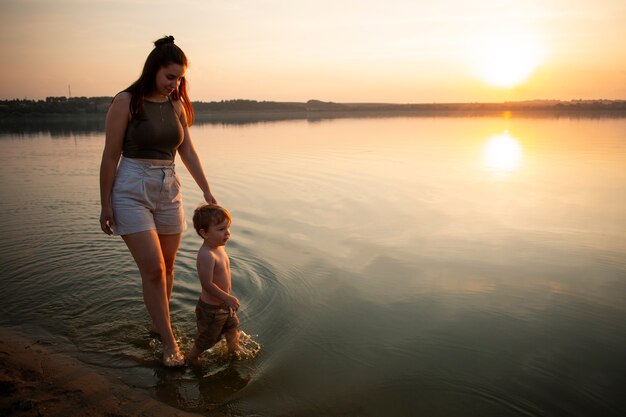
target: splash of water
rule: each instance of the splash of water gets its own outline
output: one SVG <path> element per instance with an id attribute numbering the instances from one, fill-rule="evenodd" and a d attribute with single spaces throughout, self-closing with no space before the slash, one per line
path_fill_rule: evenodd
<path id="1" fill-rule="evenodd" d="M 225 339 L 221 339 L 211 348 L 202 354 L 200 360 L 204 359 L 206 361 L 222 361 L 226 359 L 247 360 L 253 359 L 260 353 L 261 347 L 252 337 L 243 331 L 240 331 L 239 349 L 237 352 L 231 353 L 229 350 Z"/>
<path id="2" fill-rule="evenodd" d="M 261 345 L 253 339 L 254 338 L 243 331 L 239 331 L 239 351 L 231 353 L 224 338 L 219 341 L 212 347 L 200 355 L 199 359 L 200 365 L 221 364 L 226 360 L 250 360 L 258 356 L 261 350 Z M 156 337 L 149 339 L 147 356 L 156 359 L 160 358 L 162 354 L 162 344 L 159 338 Z M 194 342 L 192 338 L 176 335 L 176 330 L 175 333 L 180 349 L 184 352 L 188 350 Z"/>

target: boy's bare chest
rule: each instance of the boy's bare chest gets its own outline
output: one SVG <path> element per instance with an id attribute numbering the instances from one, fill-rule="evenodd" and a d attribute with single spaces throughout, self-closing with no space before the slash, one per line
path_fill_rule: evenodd
<path id="1" fill-rule="evenodd" d="M 219 254 L 222 256 L 217 256 L 214 268 L 214 281 L 224 283 L 230 283 L 230 262 L 227 255 L 223 254 Z"/>
<path id="2" fill-rule="evenodd" d="M 215 268 L 214 272 L 215 274 L 226 275 L 230 276 L 230 264 L 228 258 L 224 258 L 226 259 L 218 259 L 215 264 Z"/>

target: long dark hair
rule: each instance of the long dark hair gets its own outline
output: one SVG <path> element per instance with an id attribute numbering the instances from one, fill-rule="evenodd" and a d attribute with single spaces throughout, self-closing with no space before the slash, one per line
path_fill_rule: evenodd
<path id="1" fill-rule="evenodd" d="M 186 68 L 188 64 L 188 60 L 184 53 L 174 42 L 174 36 L 166 36 L 154 42 L 154 48 L 148 56 L 145 63 L 140 78 L 123 91 L 131 93 L 130 113 L 133 119 L 139 119 L 143 117 L 143 113 L 144 97 L 154 91 L 155 87 L 156 74 L 162 68 L 172 64 L 177 64 Z M 180 82 L 179 87 L 171 93 L 172 100 L 180 100 L 185 110 L 186 114 L 187 125 L 192 125 L 194 118 L 194 113 L 192 105 L 188 95 L 188 86 L 184 76 Z"/>

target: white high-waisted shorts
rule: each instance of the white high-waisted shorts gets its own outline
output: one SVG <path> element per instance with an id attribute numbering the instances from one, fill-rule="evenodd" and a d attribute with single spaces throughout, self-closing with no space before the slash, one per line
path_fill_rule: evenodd
<path id="1" fill-rule="evenodd" d="M 122 157 L 117 172 L 112 192 L 112 205 L 115 224 L 113 230 L 115 235 L 126 235 L 149 230 L 156 230 L 158 234 L 176 234 L 184 232 L 187 227 L 182 203 L 181 186 L 180 179 L 175 171 L 175 166 L 172 161 L 168 161 L 128 158 Z"/>

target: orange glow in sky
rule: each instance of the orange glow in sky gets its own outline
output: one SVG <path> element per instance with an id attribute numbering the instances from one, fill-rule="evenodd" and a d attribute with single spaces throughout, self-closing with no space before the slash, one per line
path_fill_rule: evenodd
<path id="1" fill-rule="evenodd" d="M 341 102 L 463 102 L 543 99 L 626 99 L 626 55 L 622 40 L 626 38 L 626 3 L 622 0 L 599 0 L 592 2 L 574 2 L 570 0 L 489 0 L 436 2 L 423 0 L 392 0 L 377 3 L 354 0 L 283 1 L 193 0 L 178 3 L 167 0 L 90 0 L 1 0 L 0 15 L 3 41 L 0 45 L 4 65 L 0 66 L 0 99 L 67 96 L 70 88 L 73 96 L 112 96 L 137 78 L 154 39 L 171 33 L 192 62 L 187 74 L 193 100 L 211 101 L 241 98 L 258 100 L 301 101 L 312 99 Z"/>

